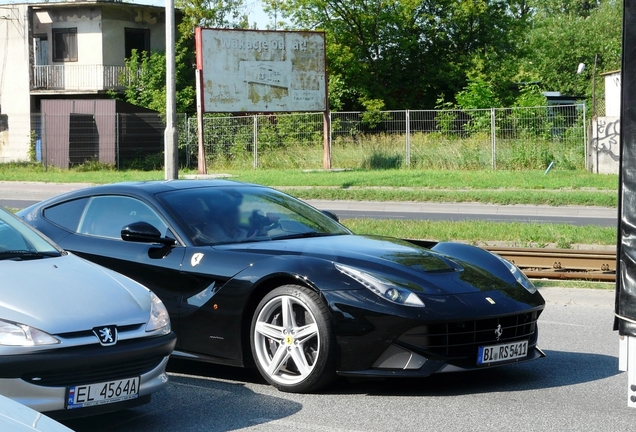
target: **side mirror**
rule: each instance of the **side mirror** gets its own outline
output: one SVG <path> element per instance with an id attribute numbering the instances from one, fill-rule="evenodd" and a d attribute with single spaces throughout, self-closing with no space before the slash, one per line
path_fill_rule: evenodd
<path id="1" fill-rule="evenodd" d="M 322 210 L 321 212 L 324 214 L 337 222 L 339 222 L 339 220 L 338 216 L 334 213 L 328 210 Z"/>
<path id="2" fill-rule="evenodd" d="M 127 241 L 149 243 L 158 243 L 167 246 L 172 246 L 176 244 L 176 240 L 168 237 L 163 237 L 158 229 L 152 225 L 146 222 L 141 221 L 139 222 L 135 222 L 125 226 L 121 230 L 121 236 L 122 240 Z"/>

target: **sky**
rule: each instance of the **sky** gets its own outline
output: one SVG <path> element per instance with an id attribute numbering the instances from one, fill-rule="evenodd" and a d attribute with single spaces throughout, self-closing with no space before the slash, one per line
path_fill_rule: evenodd
<path id="1" fill-rule="evenodd" d="M 245 14 L 247 13 L 250 26 L 255 22 L 257 25 L 257 29 L 261 30 L 265 30 L 270 21 L 269 18 L 262 8 L 262 4 L 260 0 L 246 0 Z M 158 6 L 165 7 L 165 0 L 123 0 L 128 2 Z"/>

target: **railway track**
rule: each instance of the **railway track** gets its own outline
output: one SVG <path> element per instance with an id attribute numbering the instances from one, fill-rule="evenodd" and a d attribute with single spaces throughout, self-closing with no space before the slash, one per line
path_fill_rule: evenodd
<path id="1" fill-rule="evenodd" d="M 528 277 L 533 278 L 598 281 L 614 282 L 616 275 L 616 251 L 610 251 L 555 249 L 518 248 L 504 247 L 484 247 L 486 249 L 503 257 L 517 265 Z"/>

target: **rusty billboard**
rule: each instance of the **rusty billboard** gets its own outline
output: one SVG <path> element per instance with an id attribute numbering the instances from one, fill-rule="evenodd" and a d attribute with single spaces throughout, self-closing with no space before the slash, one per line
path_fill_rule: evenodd
<path id="1" fill-rule="evenodd" d="M 327 99 L 325 45 L 324 32 L 235 30 L 196 28 L 197 67 L 200 77 L 201 107 L 204 112 L 327 112 Z"/>

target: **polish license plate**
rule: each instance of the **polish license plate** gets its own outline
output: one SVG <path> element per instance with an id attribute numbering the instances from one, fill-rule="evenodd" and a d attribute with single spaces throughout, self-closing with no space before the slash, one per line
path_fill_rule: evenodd
<path id="1" fill-rule="evenodd" d="M 67 409 L 71 409 L 94 406 L 118 402 L 137 398 L 139 393 L 140 381 L 140 377 L 123 379 L 93 384 L 81 385 L 68 387 L 67 394 Z"/>
<path id="2" fill-rule="evenodd" d="M 484 364 L 500 362 L 526 357 L 528 353 L 528 340 L 523 341 L 518 341 L 509 343 L 479 347 L 478 351 L 477 364 Z"/>

